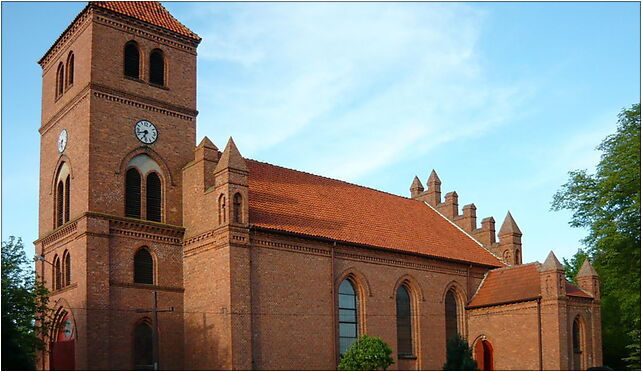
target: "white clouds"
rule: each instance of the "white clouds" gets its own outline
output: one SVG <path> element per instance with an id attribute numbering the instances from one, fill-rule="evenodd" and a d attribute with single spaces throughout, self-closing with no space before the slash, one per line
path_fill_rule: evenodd
<path id="1" fill-rule="evenodd" d="M 258 3 L 244 4 L 198 3 L 200 22 L 210 22 L 199 30 L 204 40 L 199 49 L 199 131 L 222 143 L 227 135 L 233 135 L 244 154 L 270 161 L 266 153 L 292 152 L 313 148 L 323 149 L 318 157 L 311 153 L 304 158 L 290 158 L 286 165 L 340 178 L 353 180 L 391 162 L 400 161 L 410 153 L 425 152 L 440 144 L 464 137 L 480 135 L 503 122 L 520 102 L 521 89 L 516 83 L 513 87 L 499 86 L 484 79 L 482 64 L 475 49 L 484 19 L 484 14 L 463 4 L 423 3 Z"/>

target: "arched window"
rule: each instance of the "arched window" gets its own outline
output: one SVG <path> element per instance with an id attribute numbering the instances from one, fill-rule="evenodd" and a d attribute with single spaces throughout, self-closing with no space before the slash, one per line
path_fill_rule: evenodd
<path id="1" fill-rule="evenodd" d="M 153 354 L 152 331 L 151 327 L 147 321 L 143 321 L 134 329 L 134 348 L 133 352 L 134 356 L 134 370 L 153 370 Z"/>
<path id="2" fill-rule="evenodd" d="M 134 259 L 134 283 L 152 284 L 154 283 L 153 278 L 153 272 L 154 270 L 152 257 L 148 250 L 144 248 L 140 248 L 136 253 Z"/>
<path id="3" fill-rule="evenodd" d="M 219 224 L 224 224 L 226 220 L 226 205 L 225 196 L 221 194 L 219 197 L 218 202 L 219 222 Z"/>
<path id="4" fill-rule="evenodd" d="M 149 82 L 160 86 L 164 86 L 164 79 L 165 71 L 164 57 L 163 53 L 160 49 L 156 49 L 151 52 L 150 57 L 150 69 Z"/>
<path id="5" fill-rule="evenodd" d="M 127 171 L 126 175 L 125 196 L 125 217 L 141 218 L 141 178 L 140 174 L 136 168 L 132 168 Z"/>
<path id="6" fill-rule="evenodd" d="M 63 223 L 64 213 L 64 185 L 62 180 L 57 182 L 56 195 L 56 208 L 55 212 L 56 218 L 56 227 L 60 227 Z"/>
<path id="7" fill-rule="evenodd" d="M 66 76 L 67 76 L 66 83 L 66 88 L 67 88 L 73 85 L 74 81 L 74 56 L 73 52 L 70 52 L 67 58 L 66 69 L 67 67 Z"/>
<path id="8" fill-rule="evenodd" d="M 521 253 L 519 249 L 515 250 L 515 255 L 514 264 L 517 265 L 521 265 Z"/>
<path id="9" fill-rule="evenodd" d="M 357 312 L 358 300 L 353 284 L 349 279 L 345 279 L 339 287 L 338 296 L 339 324 L 339 353 L 344 354 L 349 347 L 355 342 L 358 337 L 358 316 Z"/>
<path id="10" fill-rule="evenodd" d="M 398 287 L 396 295 L 396 306 L 397 328 L 397 351 L 399 356 L 409 356 L 413 355 L 411 323 L 411 311 L 410 296 L 407 288 L 403 285 Z"/>
<path id="11" fill-rule="evenodd" d="M 140 79 L 140 54 L 138 46 L 136 42 L 130 41 L 125 45 L 124 54 L 124 75 L 131 78 Z"/>
<path id="12" fill-rule="evenodd" d="M 583 343 L 581 325 L 579 315 L 573 320 L 572 333 L 572 343 L 573 347 L 572 350 L 572 354 L 573 370 L 583 370 L 582 361 L 582 352 L 583 354 L 582 345 Z"/>
<path id="13" fill-rule="evenodd" d="M 71 262 L 70 255 L 68 251 L 65 251 L 63 254 L 64 277 L 64 286 L 69 286 L 71 283 Z"/>
<path id="14" fill-rule="evenodd" d="M 54 258 L 54 290 L 57 290 L 62 288 L 62 272 L 60 258 L 56 255 Z"/>
<path id="15" fill-rule="evenodd" d="M 65 203 L 64 212 L 64 221 L 65 223 L 69 221 L 70 217 L 70 175 L 68 175 L 65 180 L 65 195 L 64 199 L 65 199 L 64 205 Z"/>
<path id="16" fill-rule="evenodd" d="M 452 289 L 447 292 L 445 299 L 446 336 L 446 343 L 456 334 L 459 332 L 458 325 L 458 310 L 457 303 L 454 291 Z"/>
<path id="17" fill-rule="evenodd" d="M 161 222 L 161 202 L 162 198 L 161 191 L 161 181 L 157 173 L 153 172 L 147 176 L 146 188 L 147 216 L 147 220 Z"/>
<path id="18" fill-rule="evenodd" d="M 238 193 L 234 195 L 233 203 L 234 215 L 233 213 L 235 223 L 241 223 L 242 221 L 242 196 Z"/>
<path id="19" fill-rule="evenodd" d="M 64 67 L 62 62 L 60 62 L 57 69 L 56 76 L 56 98 L 60 97 L 62 95 L 64 88 Z"/>

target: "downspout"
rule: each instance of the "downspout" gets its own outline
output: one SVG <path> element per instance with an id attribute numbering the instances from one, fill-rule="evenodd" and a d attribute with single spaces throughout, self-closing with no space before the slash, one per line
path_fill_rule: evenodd
<path id="1" fill-rule="evenodd" d="M 330 281 L 332 302 L 332 326 L 331 328 L 333 331 L 332 343 L 333 347 L 333 354 L 335 358 L 335 364 L 334 369 L 336 370 L 338 360 L 337 345 L 337 307 L 335 291 L 335 255 L 336 241 L 334 241 L 331 247 L 331 274 Z"/>
<path id="2" fill-rule="evenodd" d="M 541 297 L 537 299 L 537 305 L 538 327 L 538 338 L 539 360 L 539 370 L 543 370 L 543 361 L 542 340 L 542 331 L 541 310 Z"/>

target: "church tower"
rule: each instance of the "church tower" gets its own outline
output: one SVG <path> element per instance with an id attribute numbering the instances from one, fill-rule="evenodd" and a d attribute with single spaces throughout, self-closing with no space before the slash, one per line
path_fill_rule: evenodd
<path id="1" fill-rule="evenodd" d="M 42 68 L 42 110 L 40 162 L 39 236 L 35 250 L 42 258 L 36 268 L 51 290 L 50 306 L 55 307 L 56 317 L 48 343 L 49 351 L 41 358 L 39 369 L 138 369 L 151 367 L 151 315 L 136 310 L 152 308 L 153 291 L 157 292 L 159 307 L 173 307 L 174 311 L 159 314 L 160 365 L 162 369 L 182 369 L 183 353 L 182 212 L 181 169 L 193 158 L 196 130 L 196 51 L 200 38 L 174 18 L 159 2 L 90 2 L 39 61 Z"/>

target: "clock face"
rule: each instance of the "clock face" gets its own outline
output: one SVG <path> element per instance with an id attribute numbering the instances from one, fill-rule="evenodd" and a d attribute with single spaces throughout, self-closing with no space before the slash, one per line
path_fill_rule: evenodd
<path id="1" fill-rule="evenodd" d="M 142 120 L 137 122 L 135 126 L 135 134 L 138 139 L 142 142 L 146 144 L 151 144 L 156 141 L 158 136 L 158 132 L 155 126 L 150 122 L 146 120 Z"/>
<path id="2" fill-rule="evenodd" d="M 67 144 L 67 140 L 68 136 L 66 129 L 64 129 L 60 132 L 57 143 L 58 150 L 61 154 L 65 149 Z"/>

